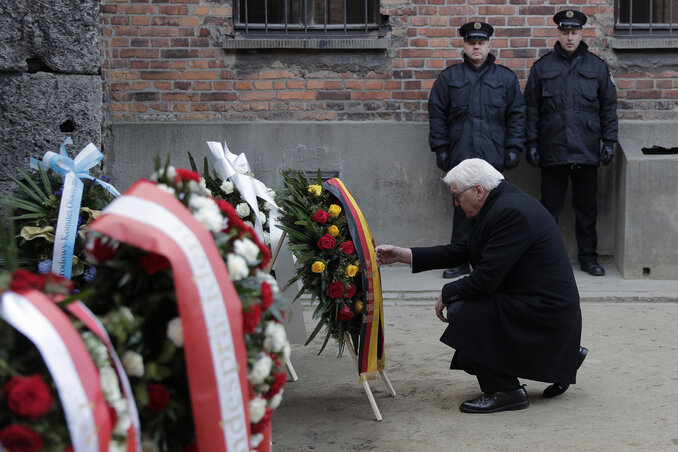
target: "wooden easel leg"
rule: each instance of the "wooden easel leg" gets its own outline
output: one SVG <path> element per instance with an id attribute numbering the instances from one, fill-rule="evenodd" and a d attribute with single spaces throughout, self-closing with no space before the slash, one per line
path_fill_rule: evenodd
<path id="1" fill-rule="evenodd" d="M 381 377 L 385 384 L 391 396 L 396 396 L 396 392 L 387 376 L 385 371 L 384 370 L 380 370 L 379 372 Z"/>
<path id="2" fill-rule="evenodd" d="M 286 363 L 286 365 L 287 371 L 292 380 L 292 381 L 296 382 L 298 379 L 298 377 L 292 364 L 290 359 L 288 359 Z"/>
<path id="3" fill-rule="evenodd" d="M 368 382 L 364 381 L 362 384 L 364 390 L 367 396 L 374 413 L 377 421 L 383 420 L 375 400 Z M 346 331 L 344 334 L 345 346 L 349 351 L 353 359 L 357 369 L 360 371 L 358 363 L 358 359 L 353 347 L 352 341 Z"/>

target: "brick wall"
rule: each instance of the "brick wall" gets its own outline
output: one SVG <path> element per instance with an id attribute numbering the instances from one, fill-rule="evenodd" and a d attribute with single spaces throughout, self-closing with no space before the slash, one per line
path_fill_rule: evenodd
<path id="1" fill-rule="evenodd" d="M 381 0 L 381 13 L 388 16 L 391 44 L 389 50 L 349 51 L 266 50 L 230 50 L 222 48 L 221 42 L 233 33 L 231 1 L 181 0 L 101 0 L 101 21 L 105 114 L 109 121 L 208 120 L 375 120 L 426 121 L 428 93 L 439 71 L 459 60 L 461 41 L 457 35 L 458 26 L 470 20 L 484 20 L 495 26 L 495 35 L 491 42 L 498 61 L 515 71 L 523 87 L 533 62 L 553 46 L 555 29 L 550 20 L 554 12 L 569 5 L 583 10 L 590 18 L 583 36 L 591 49 L 609 62 L 618 87 L 619 115 L 622 119 L 675 119 L 678 108 L 678 65 L 671 63 L 660 53 L 647 59 L 635 52 L 612 51 L 608 43 L 612 34 L 613 11 L 612 0 L 582 0 L 568 1 L 525 0 Z"/>

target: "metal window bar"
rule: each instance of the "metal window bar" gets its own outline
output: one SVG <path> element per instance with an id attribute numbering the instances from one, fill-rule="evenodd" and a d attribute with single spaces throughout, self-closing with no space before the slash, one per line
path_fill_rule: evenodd
<path id="1" fill-rule="evenodd" d="M 635 34 L 646 35 L 666 35 L 673 36 L 676 29 L 678 29 L 678 22 L 674 21 L 673 13 L 676 0 L 660 1 L 650 0 L 646 19 L 642 16 L 644 11 L 634 8 L 634 0 L 615 0 L 614 18 L 616 31 L 628 34 L 630 36 Z M 645 0 L 641 0 L 640 5 L 647 4 Z M 665 9 L 668 3 L 668 16 Z M 654 20 L 655 14 L 658 19 Z"/>

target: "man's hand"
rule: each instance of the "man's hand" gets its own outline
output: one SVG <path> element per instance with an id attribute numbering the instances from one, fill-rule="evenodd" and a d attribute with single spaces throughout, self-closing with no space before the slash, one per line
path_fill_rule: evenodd
<path id="1" fill-rule="evenodd" d="M 519 153 L 514 150 L 509 150 L 505 156 L 504 167 L 505 170 L 510 170 L 518 166 L 519 162 Z"/>
<path id="2" fill-rule="evenodd" d="M 537 147 L 530 147 L 527 152 L 526 155 L 526 159 L 529 164 L 534 167 L 539 167 L 540 165 L 540 158 L 539 153 Z"/>
<path id="3" fill-rule="evenodd" d="M 436 164 L 438 168 L 445 172 L 449 171 L 450 167 L 449 168 L 448 157 L 449 153 L 446 151 L 437 151 L 436 154 Z"/>
<path id="4" fill-rule="evenodd" d="M 602 166 L 606 166 L 611 163 L 614 156 L 614 143 L 604 143 L 601 149 L 600 154 L 600 159 Z"/>
<path id="5" fill-rule="evenodd" d="M 443 313 L 443 311 L 446 307 L 446 306 L 442 301 L 442 293 L 438 298 L 435 305 L 435 309 L 436 315 L 442 322 L 447 323 L 449 322 Z"/>
<path id="6" fill-rule="evenodd" d="M 403 248 L 390 245 L 380 245 L 375 248 L 378 266 L 387 265 L 398 262 L 400 263 L 411 264 L 411 250 L 407 248 Z"/>

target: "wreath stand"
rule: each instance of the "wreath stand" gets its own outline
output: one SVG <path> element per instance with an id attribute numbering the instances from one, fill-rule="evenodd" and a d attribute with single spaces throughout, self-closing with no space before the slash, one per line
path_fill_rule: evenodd
<path id="1" fill-rule="evenodd" d="M 373 395 L 367 379 L 361 383 L 369 401 L 377 421 L 381 421 L 382 417 Z M 350 337 L 347 332 L 344 332 L 344 339 L 358 371 L 360 373 L 358 358 L 354 350 L 353 344 Z M 396 392 L 384 370 L 379 370 L 379 373 L 391 396 L 396 397 Z"/>

